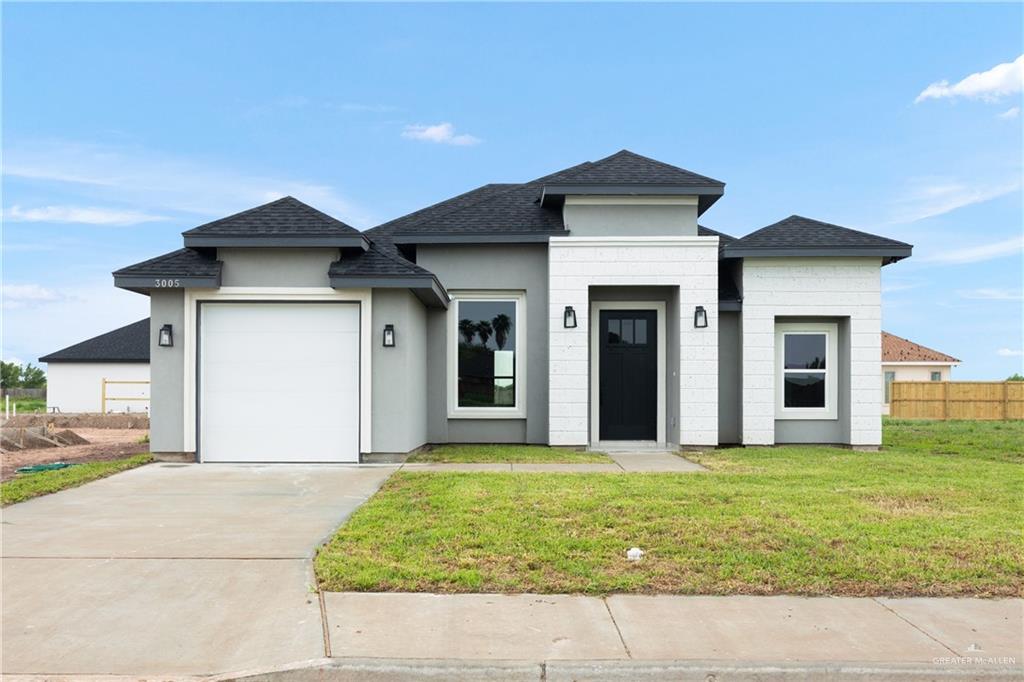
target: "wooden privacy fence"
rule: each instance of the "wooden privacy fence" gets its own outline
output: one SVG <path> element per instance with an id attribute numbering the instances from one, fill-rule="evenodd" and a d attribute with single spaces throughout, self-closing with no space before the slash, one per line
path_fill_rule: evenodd
<path id="1" fill-rule="evenodd" d="M 896 381 L 891 384 L 890 405 L 890 416 L 894 418 L 948 420 L 1003 420 L 1024 419 L 1024 382 L 912 382 Z"/>

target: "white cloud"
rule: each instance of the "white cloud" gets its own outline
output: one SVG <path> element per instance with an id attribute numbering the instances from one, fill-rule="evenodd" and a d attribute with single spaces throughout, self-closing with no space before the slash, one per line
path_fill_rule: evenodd
<path id="1" fill-rule="evenodd" d="M 1004 357 L 1017 357 L 1024 356 L 1024 350 L 1016 350 L 1004 347 L 997 350 L 997 355 Z"/>
<path id="2" fill-rule="evenodd" d="M 467 134 L 456 134 L 454 125 L 448 122 L 444 122 L 434 125 L 406 125 L 400 136 L 404 138 L 434 143 L 461 146 L 475 145 L 481 142 L 480 138 Z"/>
<path id="3" fill-rule="evenodd" d="M 141 211 L 112 209 L 97 207 L 86 207 L 62 205 L 54 205 L 31 208 L 26 208 L 15 205 L 3 210 L 3 219 L 13 222 L 31 222 L 76 223 L 96 225 L 124 226 L 166 220 L 167 217 L 148 213 Z"/>
<path id="4" fill-rule="evenodd" d="M 964 207 L 989 201 L 1020 190 L 1021 186 L 1021 179 L 986 182 L 966 183 L 954 180 L 933 180 L 926 183 L 918 182 L 917 187 L 908 192 L 904 197 L 893 202 L 892 218 L 889 224 L 906 224 L 945 214 Z"/>
<path id="5" fill-rule="evenodd" d="M 13 364 L 21 366 L 25 366 L 25 364 L 20 358 L 11 356 L 6 356 L 6 353 L 3 361 Z"/>
<path id="6" fill-rule="evenodd" d="M 1021 109 L 1019 106 L 1013 106 L 1007 110 L 997 115 L 997 118 L 1004 119 L 1012 119 L 1016 118 L 1020 115 Z"/>
<path id="7" fill-rule="evenodd" d="M 989 244 L 967 247 L 958 247 L 923 257 L 922 262 L 950 264 L 962 264 L 980 262 L 1018 254 L 1024 249 L 1024 236 L 1017 236 L 1012 238 Z"/>
<path id="8" fill-rule="evenodd" d="M 149 313 L 149 297 L 114 288 L 108 275 L 78 282 L 73 286 L 64 285 L 48 291 L 57 298 L 40 302 L 45 304 L 15 306 L 4 311 L 4 326 L 3 351 L 6 356 L 15 356 L 35 362 L 38 357 L 146 317 Z M 10 287 L 5 287 L 5 298 Z"/>
<path id="9" fill-rule="evenodd" d="M 999 64 L 986 71 L 974 73 L 951 85 L 948 81 L 944 80 L 931 84 L 916 97 L 915 104 L 930 99 L 956 98 L 979 99 L 986 101 L 994 101 L 1005 96 L 1021 92 L 1024 81 L 1024 54 L 1012 62 Z"/>
<path id="10" fill-rule="evenodd" d="M 2 290 L 3 309 L 17 309 L 39 304 L 56 302 L 66 298 L 56 291 L 37 284 L 22 284 L 18 285 L 3 285 Z"/>
<path id="11" fill-rule="evenodd" d="M 212 163 L 164 154 L 138 148 L 121 148 L 57 140 L 12 143 L 5 151 L 4 175 L 42 182 L 73 184 L 75 190 L 90 197 L 144 207 L 145 212 L 178 211 L 210 217 L 221 217 L 287 195 L 293 196 L 354 225 L 367 226 L 376 223 L 375 218 L 341 196 L 330 185 L 242 171 Z"/>
<path id="12" fill-rule="evenodd" d="M 991 288 L 978 288 L 970 290 L 961 290 L 957 292 L 962 298 L 974 300 L 987 300 L 1014 301 L 1024 299 L 1024 294 L 1019 290 Z"/>

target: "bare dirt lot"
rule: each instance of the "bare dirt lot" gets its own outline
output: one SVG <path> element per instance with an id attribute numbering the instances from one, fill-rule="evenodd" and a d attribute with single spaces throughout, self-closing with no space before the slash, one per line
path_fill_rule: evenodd
<path id="1" fill-rule="evenodd" d="M 132 428 L 83 428 L 74 426 L 74 432 L 87 440 L 88 444 L 59 447 L 41 448 L 17 451 L 3 451 L 0 469 L 0 479 L 7 480 L 13 477 L 17 468 L 30 465 L 62 461 L 71 462 L 95 461 L 117 459 L 135 454 L 147 452 L 149 448 L 149 442 L 140 442 L 147 434 L 146 429 Z"/>

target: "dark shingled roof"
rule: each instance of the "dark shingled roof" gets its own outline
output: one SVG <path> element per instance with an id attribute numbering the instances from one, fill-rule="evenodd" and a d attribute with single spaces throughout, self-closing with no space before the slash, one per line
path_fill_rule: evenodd
<path id="1" fill-rule="evenodd" d="M 147 318 L 68 347 L 40 358 L 40 362 L 52 363 L 58 362 L 141 362 L 148 363 L 150 359 L 150 319 Z"/>
<path id="2" fill-rule="evenodd" d="M 519 235 L 548 236 L 565 232 L 561 206 L 542 206 L 539 199 L 546 184 L 615 185 L 645 184 L 650 185 L 681 185 L 715 187 L 723 186 L 721 182 L 627 151 L 623 150 L 598 161 L 587 162 L 520 184 L 489 184 L 453 198 L 398 218 L 371 229 L 367 233 L 372 239 L 386 233 L 399 243 L 417 241 L 426 235 L 437 236 L 484 235 L 497 237 Z"/>
<path id="3" fill-rule="evenodd" d="M 899 241 L 800 216 L 794 215 L 778 222 L 760 229 L 727 245 L 723 254 L 728 257 L 781 256 L 828 256 L 875 255 L 884 257 L 886 264 L 911 255 L 912 246 Z"/>
<path id="4" fill-rule="evenodd" d="M 166 254 L 119 269 L 112 274 L 116 277 L 140 276 L 167 277 L 219 277 L 223 263 L 216 260 L 213 250 L 203 250 L 188 248 L 183 248 Z"/>
<path id="5" fill-rule="evenodd" d="M 723 187 L 723 182 L 626 150 L 621 150 L 613 155 L 589 164 L 565 179 L 575 184 L 645 184 L 682 185 L 696 187 Z"/>
<path id="6" fill-rule="evenodd" d="M 205 224 L 181 233 L 187 238 L 194 236 L 280 237 L 309 237 L 346 235 L 351 236 L 362 235 L 359 231 L 343 222 L 324 213 L 290 196 L 279 199 Z"/>

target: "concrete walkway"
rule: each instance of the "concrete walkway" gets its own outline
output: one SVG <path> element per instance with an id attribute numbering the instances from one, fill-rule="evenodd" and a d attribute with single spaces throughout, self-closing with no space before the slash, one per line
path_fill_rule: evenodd
<path id="1" fill-rule="evenodd" d="M 615 595 L 607 598 L 555 595 L 471 595 L 326 593 L 325 604 L 331 656 L 338 658 L 416 659 L 492 661 L 646 661 L 720 661 L 786 664 L 842 661 L 892 665 L 923 665 L 937 672 L 949 667 L 1024 671 L 1024 600 L 755 597 L 696 597 Z"/>
<path id="2" fill-rule="evenodd" d="M 630 453 L 619 452 L 607 454 L 613 462 L 607 463 L 406 463 L 402 465 L 402 471 L 419 472 L 444 472 L 448 471 L 471 472 L 504 472 L 561 473 L 614 473 L 655 472 L 668 473 L 706 471 L 705 467 L 670 452 L 644 452 Z"/>
<path id="3" fill-rule="evenodd" d="M 74 489 L 14 505 L 3 510 L 2 569 L 2 673 L 144 675 L 206 674 L 290 663 L 325 655 L 321 611 L 310 564 L 313 549 L 377 489 L 397 467 L 152 464 Z"/>

